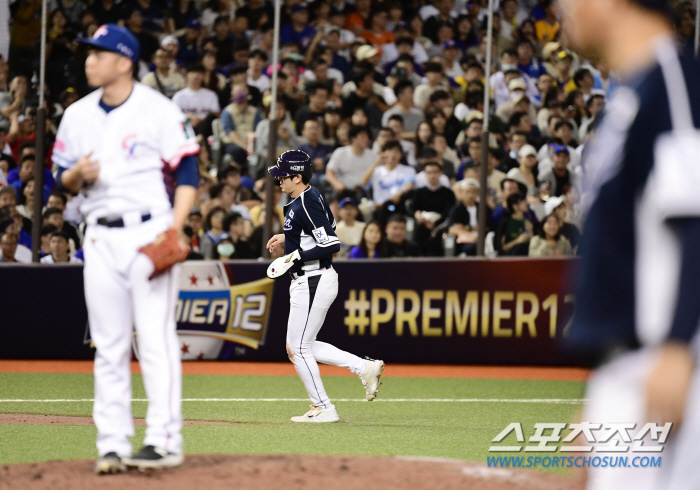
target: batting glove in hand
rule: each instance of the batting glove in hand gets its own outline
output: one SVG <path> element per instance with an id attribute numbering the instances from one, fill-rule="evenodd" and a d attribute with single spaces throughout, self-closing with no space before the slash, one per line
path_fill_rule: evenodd
<path id="1" fill-rule="evenodd" d="M 301 261 L 301 258 L 299 250 L 295 250 L 295 251 L 285 256 L 275 259 L 269 266 L 267 270 L 267 276 L 272 279 L 279 277 L 285 273 L 297 263 Z"/>

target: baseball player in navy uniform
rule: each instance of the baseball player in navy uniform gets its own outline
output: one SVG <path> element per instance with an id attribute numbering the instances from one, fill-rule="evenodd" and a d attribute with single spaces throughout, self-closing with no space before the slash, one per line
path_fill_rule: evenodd
<path id="1" fill-rule="evenodd" d="M 125 471 L 126 466 L 154 469 L 182 464 L 181 366 L 174 314 L 178 281 L 178 266 L 170 267 L 151 279 L 158 270 L 151 258 L 140 251 L 150 244 L 161 243 L 170 235 L 178 243 L 178 235 L 193 204 L 198 180 L 196 155 L 199 149 L 196 138 L 183 113 L 167 97 L 132 80 L 132 68 L 138 63 L 139 43 L 131 32 L 113 23 L 98 28 L 92 38 L 80 40 L 90 47 L 85 67 L 88 83 L 97 89 L 67 109 L 59 127 L 52 160 L 59 166 L 58 179 L 63 188 L 86 196 L 81 207 L 88 223 L 84 244 L 84 285 L 91 335 L 96 347 L 94 370 L 95 396 L 93 415 L 98 432 L 97 447 L 100 456 L 95 466 L 97 474 Z M 149 401 L 146 419 L 147 429 L 143 448 L 133 457 L 129 437 L 134 435 L 131 407 L 130 360 L 134 326 L 137 334 L 143 380 Z M 163 179 L 163 165 L 175 171 L 178 179 L 172 206 Z"/>
<path id="2" fill-rule="evenodd" d="M 581 53 L 592 54 L 606 62 L 621 81 L 590 144 L 584 151 L 584 182 L 585 230 L 580 245 L 582 259 L 577 279 L 576 314 L 569 338 L 577 346 L 604 353 L 604 362 L 590 378 L 586 395 L 588 402 L 581 420 L 596 424 L 636 424 L 626 438 L 615 434 L 613 442 L 597 443 L 595 456 L 628 456 L 629 468 L 589 468 L 588 489 L 687 490 L 700 488 L 700 472 L 698 468 L 700 432 L 700 371 L 698 367 L 700 311 L 700 119 L 700 65 L 689 55 L 679 53 L 674 35 L 670 3 L 664 0 L 561 0 L 568 38 Z M 641 433 L 647 423 L 674 424 L 671 433 L 647 432 L 640 442 L 628 438 Z M 634 457 L 663 456 L 659 467 L 633 468 Z M 649 452 L 648 446 L 664 447 L 662 452 Z M 616 443 L 623 448 L 602 448 Z"/>
<path id="3" fill-rule="evenodd" d="M 316 337 L 322 326 L 328 310 L 338 294 L 338 275 L 332 266 L 332 255 L 340 250 L 340 243 L 335 233 L 336 222 L 323 195 L 308 183 L 314 171 L 309 154 L 299 150 L 289 150 L 280 155 L 276 165 L 268 168 L 283 191 L 293 199 L 285 207 L 284 234 L 273 235 L 266 247 L 271 251 L 283 245 L 285 255 L 272 262 L 268 269 L 268 277 L 275 278 L 289 271 L 292 278 L 290 289 L 290 311 L 288 323 L 286 348 L 290 359 L 294 364 L 312 402 L 311 410 L 303 415 L 290 418 L 295 422 L 337 422 L 339 418 L 335 407 L 328 398 L 319 371 L 318 362 L 347 368 L 360 377 L 364 385 L 368 402 L 375 398 L 380 384 L 380 376 L 384 369 L 384 362 L 380 360 L 363 359 L 323 342 L 317 341 Z"/>

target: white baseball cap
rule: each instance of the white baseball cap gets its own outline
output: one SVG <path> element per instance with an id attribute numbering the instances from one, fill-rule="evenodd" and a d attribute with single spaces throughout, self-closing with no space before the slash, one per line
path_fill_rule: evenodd
<path id="1" fill-rule="evenodd" d="M 527 86 L 525 81 L 521 78 L 516 78 L 512 80 L 511 80 L 508 85 L 508 90 L 511 91 L 519 89 L 524 91 L 527 90 Z"/>
<path id="2" fill-rule="evenodd" d="M 478 189 L 480 189 L 480 184 L 476 179 L 472 178 L 468 178 L 459 182 L 460 187 L 465 190 L 469 188 L 470 187 L 474 187 Z"/>
<path id="3" fill-rule="evenodd" d="M 564 201 L 566 199 L 562 196 L 557 197 L 551 197 L 544 203 L 545 216 L 548 216 L 553 213 L 555 209 L 559 207 Z"/>
<path id="4" fill-rule="evenodd" d="M 535 148 L 532 145 L 526 144 L 519 150 L 519 157 L 523 157 L 531 155 L 533 156 L 537 156 L 537 152 Z"/>
<path id="5" fill-rule="evenodd" d="M 172 35 L 169 35 L 164 37 L 161 41 L 160 46 L 163 47 L 170 44 L 174 44 L 179 46 L 179 42 L 176 36 Z"/>
<path id="6" fill-rule="evenodd" d="M 357 49 L 356 56 L 357 60 L 361 61 L 364 60 L 369 59 L 373 57 L 379 53 L 379 50 L 369 45 L 362 45 Z"/>

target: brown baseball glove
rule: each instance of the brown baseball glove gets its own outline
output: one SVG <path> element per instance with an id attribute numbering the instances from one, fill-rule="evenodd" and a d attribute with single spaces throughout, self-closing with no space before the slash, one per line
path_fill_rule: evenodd
<path id="1" fill-rule="evenodd" d="M 149 279 L 151 279 L 167 271 L 174 265 L 185 260 L 189 253 L 189 247 L 180 237 L 177 231 L 170 229 L 159 235 L 154 242 L 140 248 L 139 251 L 148 256 L 154 265 L 154 270 Z"/>

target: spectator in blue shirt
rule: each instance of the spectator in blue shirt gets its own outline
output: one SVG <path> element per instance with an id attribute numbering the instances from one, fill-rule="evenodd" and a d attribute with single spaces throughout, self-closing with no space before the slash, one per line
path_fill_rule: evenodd
<path id="1" fill-rule="evenodd" d="M 521 39 L 518 43 L 517 47 L 518 61 L 518 68 L 522 73 L 535 80 L 538 80 L 540 76 L 546 74 L 547 72 L 545 68 L 534 56 L 534 49 L 532 43 L 526 39 Z"/>
<path id="2" fill-rule="evenodd" d="M 365 226 L 360 244 L 352 248 L 348 258 L 378 258 L 387 257 L 384 238 L 384 229 L 378 221 L 371 221 Z"/>
<path id="3" fill-rule="evenodd" d="M 305 52 L 316 34 L 316 30 L 308 25 L 309 18 L 306 6 L 301 4 L 294 4 L 291 9 L 291 22 L 283 27 L 280 32 L 280 45 L 284 45 L 288 43 L 293 43 L 297 44 L 302 52 Z"/>

